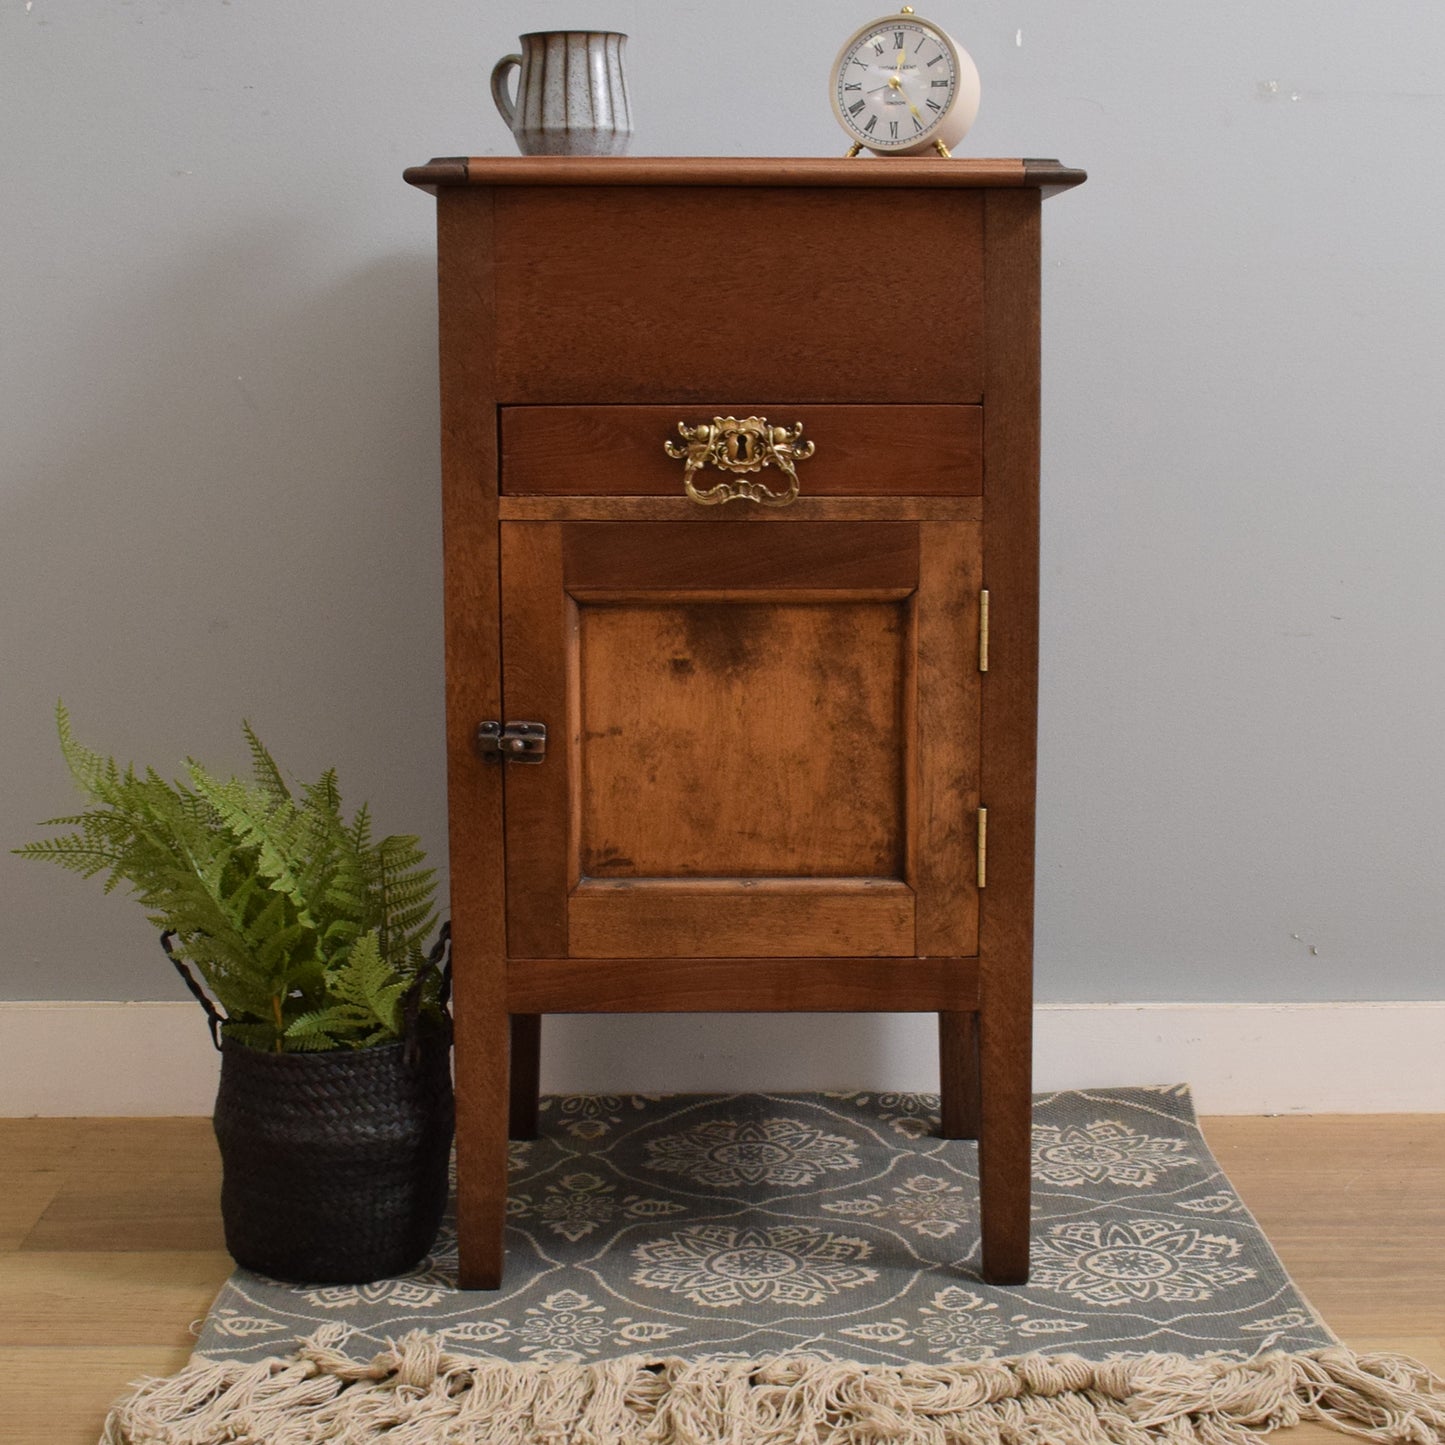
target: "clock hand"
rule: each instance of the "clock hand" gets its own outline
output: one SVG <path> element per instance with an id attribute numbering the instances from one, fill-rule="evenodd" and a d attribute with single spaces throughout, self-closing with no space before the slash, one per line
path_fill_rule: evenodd
<path id="1" fill-rule="evenodd" d="M 887 87 L 895 90 L 906 104 L 912 114 L 919 123 L 923 124 L 923 118 L 918 108 L 909 95 L 905 87 L 900 73 L 896 72 L 888 78 Z"/>
<path id="2" fill-rule="evenodd" d="M 923 117 L 904 87 L 900 76 L 895 74 L 889 78 L 886 88 L 896 91 L 915 117 L 921 122 Z M 880 90 L 886 87 L 879 87 Z"/>

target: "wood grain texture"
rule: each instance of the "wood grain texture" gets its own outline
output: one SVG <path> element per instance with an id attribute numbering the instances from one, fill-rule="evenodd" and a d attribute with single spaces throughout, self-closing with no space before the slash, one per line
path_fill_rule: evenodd
<path id="1" fill-rule="evenodd" d="M 506 824 L 509 841 L 511 944 L 513 957 L 876 954 L 914 953 L 914 898 L 901 879 L 904 861 L 903 773 L 915 749 L 901 734 L 908 659 L 903 605 L 918 577 L 918 528 L 910 524 L 798 524 L 786 530 L 659 524 L 502 524 L 507 714 L 547 722 L 556 741 L 541 767 L 508 766 Z M 626 889 L 599 892 L 598 879 L 628 883 Z M 685 897 L 669 882 L 700 879 Z M 972 952 L 972 933 L 956 948 L 937 952 Z"/>
<path id="2" fill-rule="evenodd" d="M 125 1149 L 94 1121 L 60 1121 L 53 1126 L 37 1120 L 0 1120 L 0 1158 L 22 1175 L 14 1188 L 0 1189 L 0 1249 L 20 1246 L 41 1250 L 82 1250 L 93 1246 L 112 1253 L 143 1247 L 161 1237 L 174 1249 L 212 1251 L 225 1248 L 217 1224 L 213 1172 L 209 1166 L 215 1147 L 208 1120 L 200 1140 L 178 1139 L 168 1120 L 138 1120 L 127 1131 Z M 139 1151 L 147 1161 L 147 1177 L 137 1176 L 134 1152 Z M 75 1167 L 77 1158 L 87 1161 L 84 1172 Z"/>
<path id="3" fill-rule="evenodd" d="M 1356 1345 L 1401 1335 L 1434 1340 L 1433 1366 L 1445 1367 L 1445 1115 L 1392 1116 L 1244 1117 L 1205 1120 L 1205 1134 L 1216 1156 L 1307 1297 L 1331 1326 Z"/>
<path id="4" fill-rule="evenodd" d="M 1084 179 L 1053 162 L 786 162 L 647 158 L 632 162 L 451 161 L 412 178 L 448 197 L 487 197 L 487 211 L 454 249 L 468 273 L 492 286 L 494 316 L 472 296 L 447 323 L 470 388 L 451 404 L 476 446 L 455 512 L 552 532 L 518 547 L 535 561 L 514 570 L 533 610 L 506 645 L 539 678 L 538 701 L 562 713 L 562 767 L 543 783 L 508 784 L 507 817 L 532 865 L 514 869 L 517 941 L 537 958 L 891 957 L 979 953 L 979 1102 L 965 1098 L 970 1060 L 955 1008 L 939 1008 L 951 1111 L 979 1112 L 985 1271 L 998 1282 L 1023 1279 L 1027 1266 L 1033 815 L 1037 643 L 1039 218 L 1041 195 Z M 788 397 L 792 421 L 819 407 L 838 456 L 877 494 L 807 496 L 763 525 L 726 507 L 682 519 L 644 430 L 713 414 L 724 397 Z M 851 823 L 864 857 L 824 853 L 823 867 L 875 870 L 831 877 L 773 875 L 773 868 L 817 869 L 816 838 L 852 806 L 825 761 L 849 743 L 836 703 L 807 693 L 807 658 L 825 651 L 813 604 L 851 625 L 836 655 L 864 656 L 861 714 L 904 765 Z M 752 622 L 770 610 L 777 623 L 768 665 L 775 720 L 812 710 L 819 759 L 804 754 L 800 728 L 775 722 L 790 767 L 823 791 L 780 830 L 759 821 L 792 795 L 756 781 L 777 763 L 761 745 L 726 776 L 702 776 L 709 727 L 753 700 L 736 681 Z M 860 327 L 855 237 L 907 236 L 911 271 L 930 281 L 889 300 L 899 333 L 947 337 L 947 346 L 902 354 L 880 370 Z M 977 486 L 976 440 L 935 427 L 956 409 L 973 426 L 983 399 L 982 496 L 928 496 L 887 478 L 889 465 L 916 477 L 907 447 L 883 447 L 889 421 L 935 424 L 929 451 L 949 450 L 967 479 L 927 485 Z M 655 664 L 699 665 L 685 633 L 703 617 L 739 657 L 715 648 L 695 697 L 628 674 Z M 651 832 L 626 815 L 629 785 L 674 748 L 668 807 Z M 504 1052 L 505 1011 L 493 953 L 463 1047 Z M 507 1086 L 494 1060 L 474 1076 L 494 1082 L 481 1152 L 499 1169 Z M 500 1228 L 501 1180 L 463 1206 L 463 1237 Z M 901 667 L 862 620 L 874 604 L 907 617 Z M 984 804 L 993 817 L 990 886 L 978 898 L 971 819 Z M 993 596 L 992 670 L 976 675 L 978 582 Z M 587 487 L 587 495 L 497 490 L 497 403 L 508 407 L 505 488 Z M 583 619 L 592 612 L 598 686 L 584 736 Z M 470 1277 L 494 1279 L 499 1254 L 492 1244 L 463 1248 Z M 464 870 L 501 862 L 492 838 L 462 857 Z M 453 838 L 475 820 L 468 798 L 453 791 Z M 449 642 L 449 668 L 492 663 Z M 481 548 L 467 559 L 494 578 L 496 553 Z M 589 793 L 586 745 L 596 742 L 598 792 Z M 744 844 L 723 857 L 728 830 Z"/>
<path id="5" fill-rule="evenodd" d="M 959 190 L 629 188 L 542 186 L 496 189 L 496 307 L 503 343 L 496 352 L 496 394 L 503 403 L 699 405 L 710 411 L 723 397 L 789 396 L 797 403 L 975 403 L 982 399 L 981 299 L 982 193 Z M 890 325 L 902 337 L 948 337 L 948 346 L 899 346 L 879 366 L 870 319 L 860 321 L 858 237 L 905 237 L 909 274 L 928 283 L 884 289 Z"/>
<path id="6" fill-rule="evenodd" d="M 553 956 L 567 952 L 566 894 L 572 880 L 569 859 L 572 770 L 576 754 L 575 720 L 568 706 L 569 655 L 576 645 L 575 610 L 563 588 L 562 532 L 558 526 L 501 525 L 503 720 L 542 722 L 549 728 L 548 749 L 542 764 L 492 763 L 504 775 L 508 950 L 512 956 Z"/>
<path id="7" fill-rule="evenodd" d="M 0 1251 L 17 1247 L 35 1228 L 55 1199 L 63 1183 L 64 1175 L 59 1171 L 34 1170 L 27 1172 L 22 1182 L 0 1195 Z"/>
<path id="8" fill-rule="evenodd" d="M 199 1174 L 189 1161 L 178 1166 L 153 1165 L 155 1173 L 144 1179 L 137 1177 L 132 1163 L 120 1171 L 99 1174 L 88 1182 L 71 1179 L 63 1191 L 57 1189 L 24 1237 L 27 1250 L 83 1250 L 84 1241 L 103 1231 L 106 1251 L 119 1252 L 141 1248 L 161 1230 L 177 1250 L 224 1251 L 226 1242 L 218 1225 L 212 1181 L 208 1174 Z"/>
<path id="9" fill-rule="evenodd" d="M 493 1288 L 501 1278 L 507 1140 L 508 1030 L 505 1001 L 505 914 L 502 769 L 482 762 L 473 742 L 477 723 L 501 715 L 495 407 L 492 399 L 493 351 L 492 196 L 489 191 L 449 190 L 438 198 L 440 356 L 449 834 L 456 1043 L 458 1213 L 462 1279 L 470 1286 Z"/>
<path id="10" fill-rule="evenodd" d="M 57 1174 L 62 1178 L 82 1147 L 94 1133 L 94 1120 L 79 1118 L 7 1118 L 0 1120 L 0 1178 L 17 1181 L 26 1180 L 33 1185 L 38 1178 Z"/>
<path id="11" fill-rule="evenodd" d="M 684 497 L 618 496 L 593 497 L 502 496 L 497 504 L 502 521 L 667 521 L 701 525 L 734 523 L 797 522 L 982 521 L 983 505 L 981 497 L 800 497 L 786 508 L 762 507 L 739 501 L 704 508 Z"/>
<path id="12" fill-rule="evenodd" d="M 147 1375 L 166 1375 L 183 1368 L 190 1354 L 190 1341 L 179 1338 L 183 1332 L 173 1329 L 177 1341 L 167 1346 L 151 1343 L 118 1346 L 102 1342 L 89 1345 L 55 1344 L 0 1346 L 0 1416 L 4 1421 L 6 1445 L 95 1445 L 107 1410 L 117 1398 L 128 1392 L 130 1383 Z"/>
<path id="13" fill-rule="evenodd" d="M 106 1256 L 106 1219 L 103 1207 L 71 1248 L 27 1252 L 32 1262 L 10 1292 L 18 1255 L 0 1245 L 0 1329 L 20 1298 L 53 1302 L 45 1314 L 45 1340 L 0 1344 L 0 1418 L 12 1445 L 95 1445 L 106 1405 L 142 1375 L 167 1375 L 182 1366 L 192 1346 L 189 1323 L 202 1315 L 232 1266 L 222 1252 L 176 1250 L 166 1222 L 165 1161 L 188 1156 L 218 1202 L 219 1163 L 208 1119 L 188 1119 L 0 1120 L 0 1196 L 33 1194 L 63 1176 L 56 1198 L 65 1210 L 71 1181 L 87 1191 L 101 1175 L 120 1185 L 120 1173 L 103 1167 L 102 1160 L 125 1158 L 139 1187 L 149 1189 L 158 1225 L 125 1256 L 125 1269 Z M 1300 1287 L 1347 1344 L 1355 1348 L 1406 1352 L 1445 1372 L 1445 1116 L 1341 1116 L 1204 1119 L 1208 1142 Z M 1339 1435 L 1311 1425 L 1270 1435 L 1278 1445 L 1338 1445 Z M 840 1075 L 840 1085 L 876 1086 L 887 1081 Z M 210 1227 L 219 1230 L 218 1203 Z"/>
<path id="14" fill-rule="evenodd" d="M 574 523 L 563 527 L 564 580 L 569 591 L 612 589 L 631 593 L 641 589 L 835 589 L 852 593 L 879 588 L 914 589 L 918 579 L 918 536 L 916 526 L 905 523 L 799 523 L 786 529 L 757 529 L 744 522 L 721 523 L 702 530 L 691 523 Z"/>
<path id="15" fill-rule="evenodd" d="M 568 956 L 580 958 L 755 956 L 761 953 L 780 958 L 831 954 L 873 956 L 914 954 L 915 897 L 908 885 L 889 879 L 735 879 L 674 881 L 675 880 L 584 880 L 570 897 Z"/>
<path id="16" fill-rule="evenodd" d="M 583 877 L 902 876 L 904 829 L 899 701 L 905 669 L 903 602 L 749 603 L 739 591 L 723 601 L 581 607 L 582 774 L 580 872 Z"/>
<path id="17" fill-rule="evenodd" d="M 723 958 L 514 961 L 509 967 L 509 996 L 514 1007 L 535 1008 L 543 1012 L 757 1012 L 780 1011 L 855 1012 L 929 1012 L 944 1008 L 966 1010 L 977 1003 L 977 964 L 971 959 Z"/>
<path id="18" fill-rule="evenodd" d="M 20 1247 L 64 1186 L 72 1160 L 87 1131 L 85 1120 L 0 1119 L 0 1175 L 6 1186 L 0 1189 L 0 1253 Z"/>
<path id="19" fill-rule="evenodd" d="M 980 677 L 976 667 L 982 544 L 978 527 L 931 522 L 920 526 L 920 577 L 916 603 L 916 745 L 912 754 L 913 779 L 911 816 L 914 832 L 909 878 L 918 896 L 916 950 L 919 955 L 972 955 L 978 949 L 978 899 L 974 820 L 979 803 Z"/>
<path id="20" fill-rule="evenodd" d="M 446 186 L 578 186 L 821 187 L 863 189 L 1042 188 L 1050 193 L 1084 182 L 1086 173 L 1046 159 L 954 157 L 859 157 L 752 158 L 748 157 L 486 157 L 442 157 L 404 171 L 405 181 L 433 192 Z"/>
<path id="21" fill-rule="evenodd" d="M 224 1251 L 115 1249 L 93 1246 L 83 1250 L 24 1249 L 4 1256 L 0 1282 L 0 1346 L 55 1344 L 65 1339 L 95 1313 L 98 1297 L 131 1292 L 133 1303 L 130 1311 L 113 1311 L 108 1343 L 120 1347 L 171 1338 L 173 1330 L 202 1315 L 232 1266 Z M 154 1287 L 157 1275 L 166 1280 L 165 1288 Z M 150 1197 L 159 1207 L 160 1193 Z"/>
<path id="22" fill-rule="evenodd" d="M 763 416 L 776 425 L 804 424 L 804 439 L 815 443 L 815 455 L 796 463 L 801 494 L 809 496 L 976 495 L 982 492 L 982 412 L 979 406 L 842 406 L 765 402 L 735 403 L 721 397 L 709 408 L 681 405 L 627 406 L 510 406 L 500 409 L 503 494 L 681 496 L 685 464 L 666 455 L 663 442 L 678 440 L 677 423 L 698 424 L 720 416 Z M 779 512 L 743 502 L 711 507 L 690 504 L 699 514 L 725 510 Z M 757 477 L 775 491 L 786 488 L 786 478 L 770 467 Z M 727 475 L 709 468 L 696 479 L 699 487 L 707 487 Z"/>
<path id="23" fill-rule="evenodd" d="M 985 419 L 986 513 L 983 584 L 990 592 L 990 670 L 983 678 L 983 740 L 980 798 L 989 815 L 988 883 L 980 898 L 981 1005 L 979 1021 L 981 1073 L 980 1180 L 984 1275 L 991 1283 L 1019 1283 L 1027 1278 L 1029 1262 L 1032 1001 L 1036 740 L 1037 727 L 1040 204 L 1038 193 L 997 191 L 986 196 L 985 278 L 988 406 Z"/>
<path id="24" fill-rule="evenodd" d="M 981 1083 L 978 1044 L 978 1017 L 976 1012 L 940 1011 L 938 1019 L 940 1068 L 940 1135 L 946 1139 L 978 1139 L 981 1108 Z"/>

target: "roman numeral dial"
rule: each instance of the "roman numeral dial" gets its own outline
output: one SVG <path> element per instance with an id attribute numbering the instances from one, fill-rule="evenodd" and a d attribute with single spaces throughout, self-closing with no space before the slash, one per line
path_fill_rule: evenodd
<path id="1" fill-rule="evenodd" d="M 854 33 L 844 45 L 832 67 L 832 103 L 837 118 L 855 144 L 882 154 L 943 153 L 961 138 L 976 114 L 978 94 L 977 72 L 971 60 L 940 27 L 913 14 L 909 6 L 902 13 L 871 22 Z"/>

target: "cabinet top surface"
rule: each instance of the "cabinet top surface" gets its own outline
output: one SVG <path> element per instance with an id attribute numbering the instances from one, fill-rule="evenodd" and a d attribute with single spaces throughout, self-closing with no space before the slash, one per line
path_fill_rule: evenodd
<path id="1" fill-rule="evenodd" d="M 442 157 L 404 171 L 404 180 L 435 195 L 440 188 L 479 186 L 711 186 L 974 188 L 1032 188 L 1048 195 L 1083 183 L 1087 174 L 1050 159 L 902 157 L 874 158 L 826 158 L 504 156 L 500 157 Z"/>

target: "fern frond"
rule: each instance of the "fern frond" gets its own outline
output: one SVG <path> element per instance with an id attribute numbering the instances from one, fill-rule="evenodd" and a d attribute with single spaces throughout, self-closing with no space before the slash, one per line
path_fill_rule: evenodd
<path id="1" fill-rule="evenodd" d="M 69 712 L 62 701 L 57 701 L 56 717 L 62 753 L 72 776 L 83 792 L 92 797 L 102 798 L 115 770 L 114 760 L 108 760 L 99 753 L 81 744 L 74 736 Z"/>
<path id="2" fill-rule="evenodd" d="M 84 877 L 89 877 L 115 864 L 120 855 L 116 852 L 99 850 L 80 835 L 74 834 L 59 838 L 34 842 L 12 850 L 17 856 L 51 861 Z"/>
<path id="3" fill-rule="evenodd" d="M 435 890 L 435 870 L 424 866 L 426 856 L 415 835 L 389 835 L 377 844 L 372 855 L 372 885 L 379 905 L 382 949 L 385 956 L 393 961 L 404 957 L 409 947 L 436 923 L 432 903 Z M 425 909 L 418 917 L 415 912 L 419 906 Z"/>
<path id="4" fill-rule="evenodd" d="M 299 826 L 296 810 L 289 804 L 271 805 L 262 794 L 233 779 L 223 783 L 212 776 L 198 763 L 191 761 L 186 765 L 193 787 L 212 806 L 223 825 L 256 851 L 256 866 L 274 888 L 288 896 L 305 915 L 308 902 L 307 889 L 298 858 L 297 837 Z"/>
<path id="5" fill-rule="evenodd" d="M 221 780 L 192 759 L 182 781 L 169 782 L 150 767 L 139 773 L 78 743 L 63 703 L 57 707 L 57 726 L 66 763 L 91 806 L 50 822 L 71 831 L 14 849 L 19 856 L 47 860 L 82 876 L 102 876 L 107 891 L 125 884 L 155 926 L 175 933 L 174 952 L 195 967 L 228 1015 L 227 1036 L 261 1049 L 363 1047 L 396 1037 L 404 1025 L 403 1002 L 425 965 L 424 938 L 435 925 L 435 877 L 415 836 L 397 835 L 374 842 L 370 809 L 363 804 L 347 822 L 334 769 L 293 795 L 273 758 L 247 723 L 242 725 L 251 754 L 254 781 Z M 423 1006 L 436 1008 L 440 984 L 429 976 L 423 987 Z"/>
<path id="6" fill-rule="evenodd" d="M 369 805 L 363 802 L 358 808 L 348 835 L 350 840 L 352 852 L 359 857 L 366 855 L 372 849 L 372 824 Z"/>
<path id="7" fill-rule="evenodd" d="M 265 1052 L 273 1051 L 276 1037 L 274 1025 L 259 1020 L 239 1019 L 230 1017 L 224 1028 L 225 1035 L 248 1047 Z"/>
<path id="8" fill-rule="evenodd" d="M 391 972 L 382 956 L 378 933 L 370 932 L 358 936 L 348 953 L 345 968 L 332 978 L 332 988 L 337 997 L 347 1002 L 366 1008 L 371 997 L 389 981 Z"/>
<path id="9" fill-rule="evenodd" d="M 272 755 L 262 742 L 248 721 L 243 720 L 242 727 L 252 761 L 252 769 L 255 786 L 274 806 L 293 803 L 292 793 Z"/>
<path id="10" fill-rule="evenodd" d="M 335 768 L 327 770 L 315 784 L 303 785 L 303 796 L 317 814 L 340 821 L 341 815 L 341 801 Z"/>

